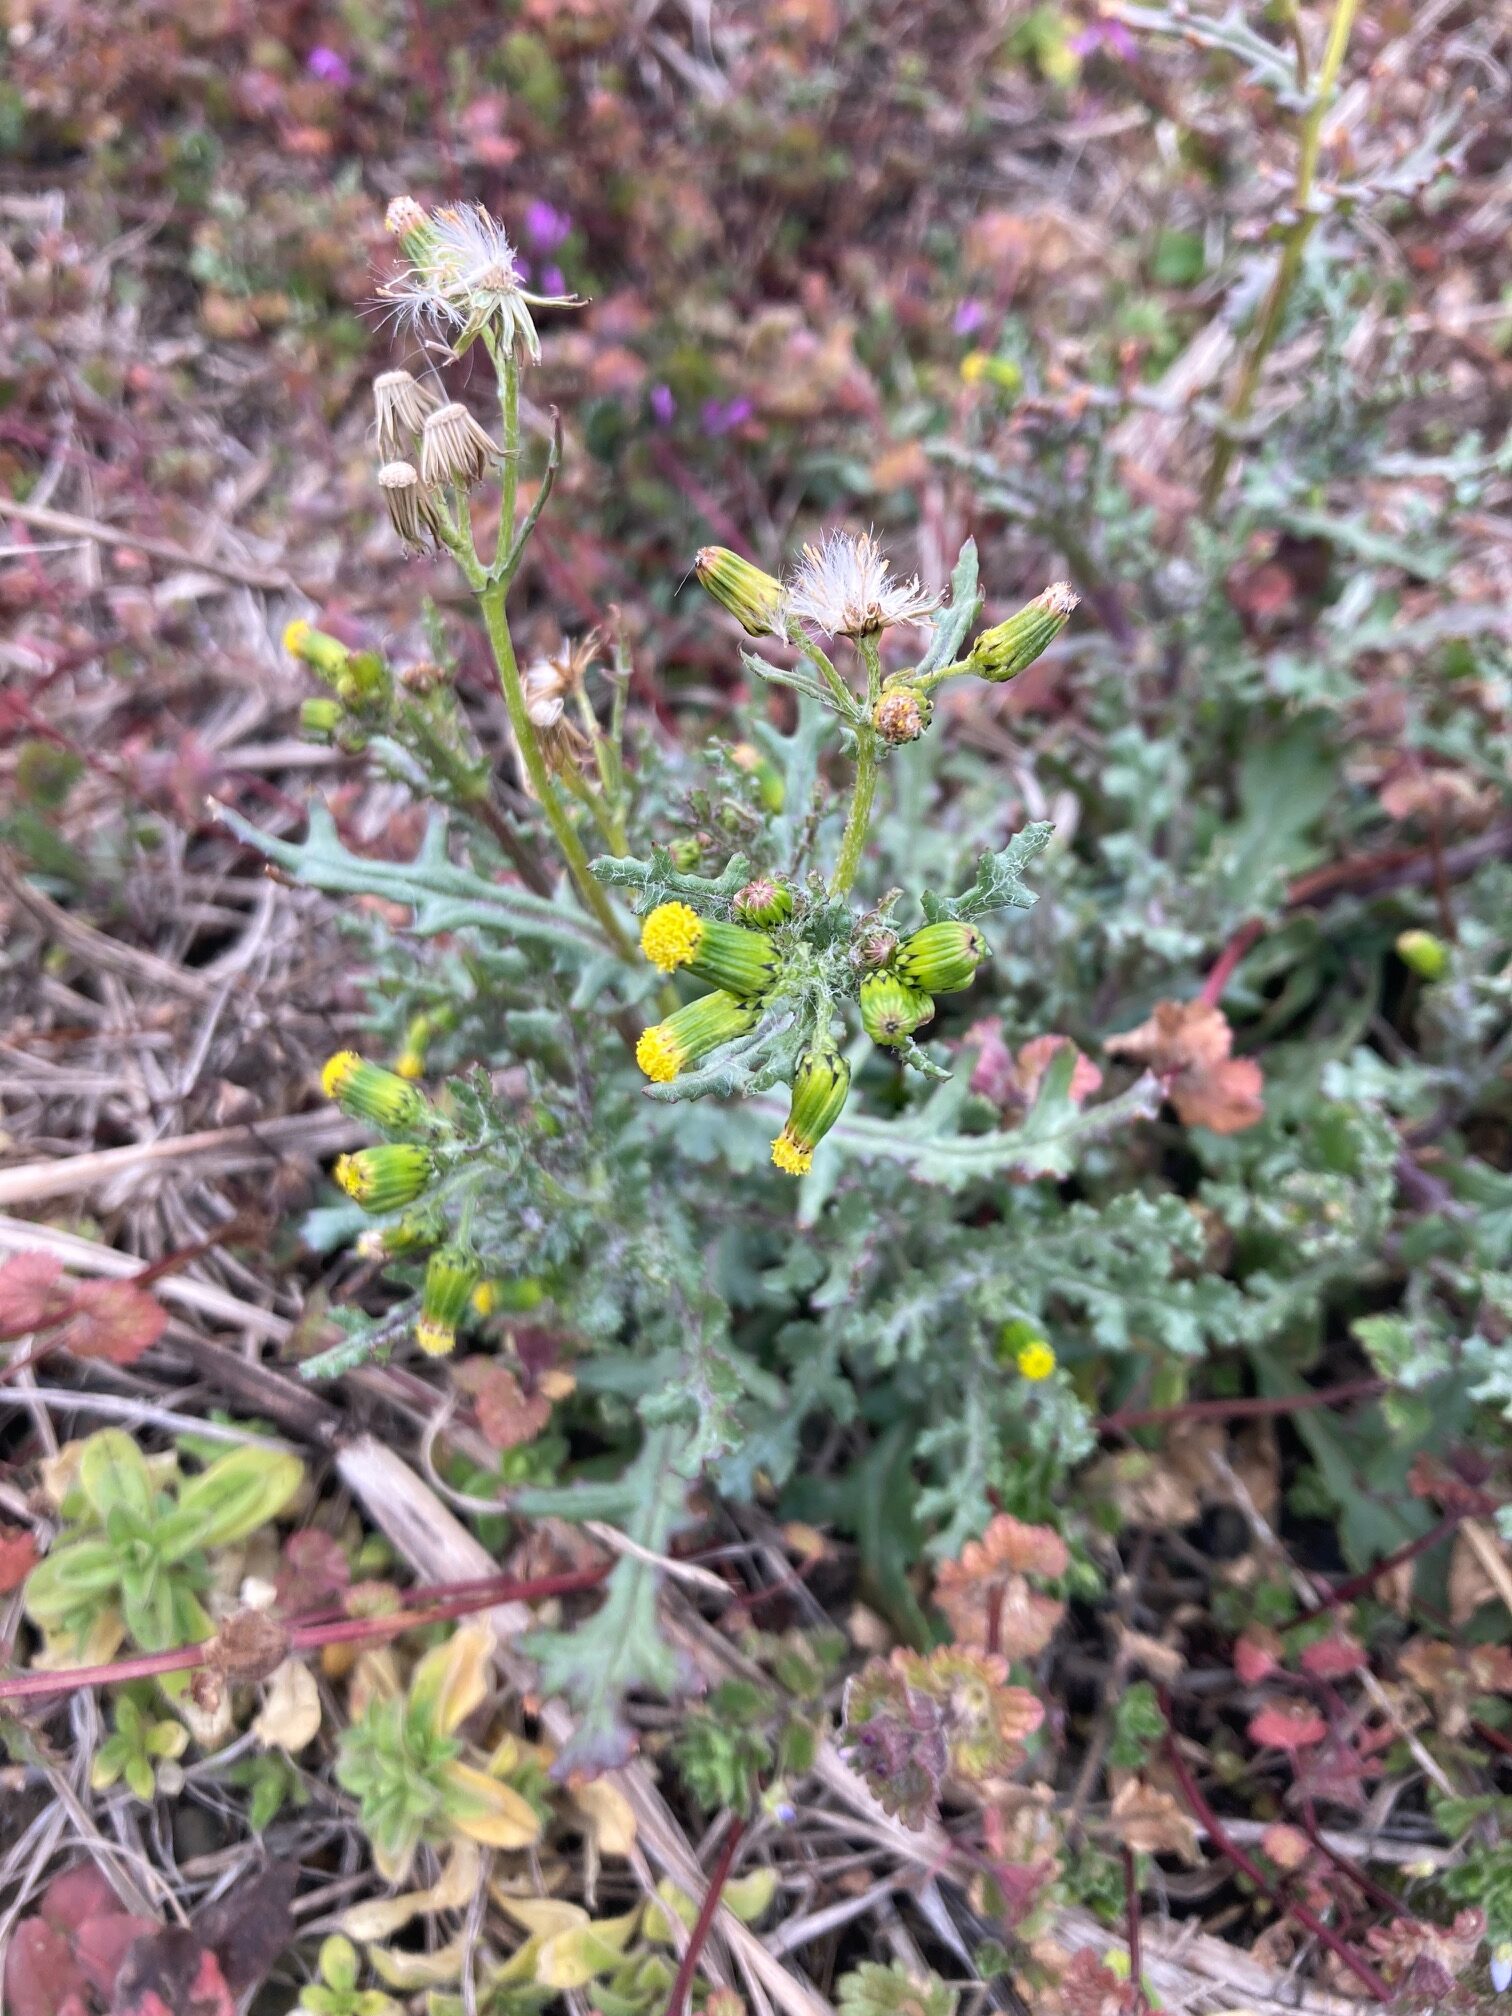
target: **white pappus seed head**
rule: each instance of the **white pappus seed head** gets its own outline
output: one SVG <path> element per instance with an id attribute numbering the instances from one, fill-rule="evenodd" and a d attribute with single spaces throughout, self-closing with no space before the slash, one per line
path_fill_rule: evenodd
<path id="1" fill-rule="evenodd" d="M 541 296 L 522 288 L 515 251 L 504 229 L 482 205 L 452 205 L 416 218 L 407 207 L 399 223 L 390 208 L 390 228 L 400 237 L 410 264 L 381 291 L 401 321 L 415 329 L 447 332 L 455 355 L 490 328 L 506 349 L 521 350 L 537 361 L 541 349 L 529 307 L 577 305 L 573 296 Z"/>
<path id="2" fill-rule="evenodd" d="M 874 535 L 832 532 L 818 545 L 804 545 L 802 558 L 787 583 L 787 609 L 791 614 L 821 633 L 854 637 L 873 634 L 893 624 L 920 620 L 938 606 L 939 597 L 923 589 L 918 577 L 895 581 Z"/>
<path id="3" fill-rule="evenodd" d="M 432 412 L 426 419 L 421 433 L 420 474 L 426 485 L 469 484 L 478 481 L 500 453 L 492 439 L 463 404 L 453 401 Z"/>
<path id="4" fill-rule="evenodd" d="M 412 463 L 396 458 L 386 463 L 378 471 L 378 481 L 393 528 L 408 548 L 414 551 L 422 551 L 435 543 L 437 520 L 435 506 Z"/>
<path id="5" fill-rule="evenodd" d="M 398 369 L 382 372 L 372 383 L 379 452 L 385 462 L 407 458 L 426 419 L 439 403 L 437 396 L 431 389 L 418 381 L 407 370 Z"/>

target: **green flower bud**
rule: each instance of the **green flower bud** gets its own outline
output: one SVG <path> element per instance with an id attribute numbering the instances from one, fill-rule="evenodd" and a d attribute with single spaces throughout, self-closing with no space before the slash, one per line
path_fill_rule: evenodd
<path id="1" fill-rule="evenodd" d="M 998 683 L 1012 679 L 1038 658 L 1065 626 L 1080 600 L 1067 583 L 1055 583 L 1001 624 L 981 633 L 972 644 L 968 659 L 970 669 L 987 680 Z"/>
<path id="2" fill-rule="evenodd" d="M 686 836 L 672 841 L 667 850 L 674 866 L 679 872 L 688 873 L 696 869 L 701 860 L 703 851 L 702 844 L 697 838 Z"/>
<path id="3" fill-rule="evenodd" d="M 894 970 L 905 982 L 930 994 L 955 992 L 969 987 L 988 948 L 982 934 L 973 926 L 959 921 L 943 921 L 923 927 L 904 941 L 894 957 Z"/>
<path id="4" fill-rule="evenodd" d="M 361 1058 L 349 1049 L 331 1056 L 321 1072 L 322 1091 L 350 1117 L 361 1119 L 387 1133 L 410 1133 L 424 1126 L 431 1112 L 423 1095 L 409 1080 Z"/>
<path id="5" fill-rule="evenodd" d="M 783 590 L 778 580 L 731 550 L 722 547 L 704 547 L 695 555 L 694 567 L 700 583 L 753 637 L 782 632 Z"/>
<path id="6" fill-rule="evenodd" d="M 741 998 L 763 994 L 776 979 L 779 963 L 776 949 L 766 934 L 716 920 L 705 919 L 684 902 L 659 904 L 644 920 L 640 942 L 647 957 L 665 974 L 684 967 L 694 976 Z"/>
<path id="7" fill-rule="evenodd" d="M 1397 954 L 1410 969 L 1420 977 L 1430 982 L 1440 979 L 1448 969 L 1450 958 L 1449 949 L 1441 939 L 1426 930 L 1412 929 L 1400 933 L 1395 943 Z"/>
<path id="8" fill-rule="evenodd" d="M 732 910 L 738 922 L 745 925 L 764 927 L 779 925 L 792 915 L 794 904 L 793 894 L 788 886 L 765 877 L 758 877 L 745 885 L 733 898 Z"/>
<path id="9" fill-rule="evenodd" d="M 869 975 L 860 987 L 860 1010 L 863 1027 L 874 1042 L 883 1046 L 896 1044 L 911 1036 L 917 1029 L 931 1020 L 935 1011 L 934 1001 L 928 993 L 906 982 L 893 973 L 879 972 Z"/>
<path id="10" fill-rule="evenodd" d="M 333 685 L 352 655 L 349 648 L 333 636 L 318 631 L 306 620 L 301 618 L 290 622 L 283 631 L 283 647 L 288 654 L 311 668 Z"/>
<path id="11" fill-rule="evenodd" d="M 431 1183 L 437 1171 L 433 1155 L 422 1147 L 399 1144 L 386 1144 L 339 1157 L 332 1172 L 339 1186 L 366 1210 L 379 1214 L 398 1210 L 415 1201 Z"/>
<path id="12" fill-rule="evenodd" d="M 783 1172 L 801 1176 L 811 1168 L 813 1151 L 838 1118 L 845 1105 L 850 1083 L 849 1067 L 831 1039 L 819 1039 L 800 1062 L 792 1082 L 792 1095 L 789 1119 L 772 1145 L 771 1160 Z"/>
<path id="13" fill-rule="evenodd" d="M 370 710 L 386 707 L 391 697 L 392 688 L 388 669 L 382 658 L 372 651 L 353 652 L 334 681 L 338 697 L 344 705 L 356 711 Z"/>
<path id="14" fill-rule="evenodd" d="M 760 1014 L 756 1005 L 722 991 L 699 997 L 643 1032 L 637 1044 L 636 1061 L 647 1077 L 655 1083 L 668 1083 L 688 1068 L 723 1045 L 750 1031 Z"/>
<path id="15" fill-rule="evenodd" d="M 344 721 L 344 710 L 340 702 L 333 698 L 311 697 L 301 703 L 299 718 L 301 732 L 314 740 L 327 744 L 335 739 Z"/>
<path id="16" fill-rule="evenodd" d="M 421 1309 L 415 1332 L 417 1342 L 426 1355 L 437 1356 L 450 1352 L 455 1344 L 457 1327 L 467 1313 L 481 1271 L 475 1254 L 455 1244 L 436 1249 L 427 1264 L 422 1292 Z"/>

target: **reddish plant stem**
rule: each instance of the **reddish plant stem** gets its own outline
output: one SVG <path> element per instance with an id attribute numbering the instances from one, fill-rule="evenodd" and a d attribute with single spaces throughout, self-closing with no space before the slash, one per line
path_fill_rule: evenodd
<path id="1" fill-rule="evenodd" d="M 409 1591 L 407 1608 L 377 1616 L 312 1623 L 293 1622 L 287 1631 L 290 1652 L 312 1651 L 330 1644 L 380 1639 L 510 1602 L 529 1602 L 594 1588 L 606 1578 L 615 1564 L 608 1562 L 595 1567 L 522 1581 L 504 1576 L 430 1585 Z M 152 1654 L 138 1654 L 102 1665 L 0 1677 L 0 1701 L 71 1694 L 87 1688 L 203 1667 L 217 1662 L 217 1639 Z"/>
<path id="2" fill-rule="evenodd" d="M 998 1582 L 991 1587 L 988 1599 L 986 1618 L 985 1649 L 989 1655 L 997 1655 L 1001 1649 L 1001 1624 L 1005 1593 L 1005 1584 Z"/>
<path id="3" fill-rule="evenodd" d="M 685 2016 L 698 1961 L 710 1933 L 723 1889 L 729 1877 L 737 1849 L 746 1829 L 746 1821 L 737 1816 L 732 1821 L 711 1874 L 704 1898 L 686 1948 L 681 1958 L 668 2002 L 666 2016 Z"/>
<path id="4" fill-rule="evenodd" d="M 1198 998 L 1205 1006 L 1216 1007 L 1236 968 L 1263 933 L 1264 925 L 1257 919 L 1246 924 L 1237 931 L 1208 974 Z"/>
<path id="5" fill-rule="evenodd" d="M 1471 1729 L 1479 1738 L 1503 1755 L 1512 1757 L 1512 1739 L 1502 1732 L 1483 1722 L 1476 1720 L 1471 1723 Z"/>
<path id="6" fill-rule="evenodd" d="M 1319 1595 L 1318 1611 L 1336 1608 L 1368 1592 L 1382 1576 L 1416 1558 L 1455 1530 L 1465 1513 L 1462 1509 L 1446 1514 L 1424 1533 L 1358 1574 L 1331 1588 L 1314 1575 L 1311 1579 Z"/>
<path id="7" fill-rule="evenodd" d="M 1373 1967 L 1298 1899 L 1287 1899 L 1271 1884 L 1255 1862 L 1232 1840 L 1202 1794 L 1181 1752 L 1171 1723 L 1168 1698 L 1162 1696 L 1161 1705 L 1166 1722 L 1165 1753 L 1171 1765 L 1183 1799 L 1194 1818 L 1202 1825 L 1214 1847 L 1243 1874 L 1278 1912 L 1289 1915 L 1339 1959 L 1376 2000 L 1384 2003 L 1391 1999 L 1391 1991 Z"/>
<path id="8" fill-rule="evenodd" d="M 1394 1916 L 1411 1915 L 1406 1912 L 1403 1900 L 1378 1883 L 1363 1869 L 1329 1845 L 1320 1830 L 1310 1799 L 1303 1822 L 1303 1830 L 1314 1846 L 1360 1890 L 1363 1895 Z"/>
<path id="9" fill-rule="evenodd" d="M 1274 1398 L 1257 1397 L 1184 1402 L 1167 1407 L 1121 1410 L 1097 1422 L 1098 1433 L 1108 1433 L 1179 1420 L 1213 1420 L 1270 1418 L 1342 1403 L 1353 1399 L 1371 1397 L 1386 1390 L 1387 1381 L 1372 1377 L 1345 1382 L 1333 1387 Z"/>
<path id="10" fill-rule="evenodd" d="M 1125 1843 L 1122 1848 L 1122 1855 L 1126 1892 L 1126 1916 L 1132 2009 L 1147 2013 L 1149 2006 L 1142 1982 L 1141 1919 L 1139 1891 L 1136 1876 L 1134 1851 Z"/>

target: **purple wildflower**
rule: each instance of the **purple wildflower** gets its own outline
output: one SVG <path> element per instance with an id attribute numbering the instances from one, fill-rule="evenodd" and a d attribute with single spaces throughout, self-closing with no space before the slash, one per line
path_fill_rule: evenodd
<path id="1" fill-rule="evenodd" d="M 754 410 L 753 402 L 749 398 L 740 397 L 729 401 L 714 399 L 707 400 L 701 409 L 700 422 L 703 431 L 709 436 L 719 436 L 729 433 L 752 417 Z"/>
<path id="2" fill-rule="evenodd" d="M 527 207 L 524 220 L 524 236 L 535 251 L 542 255 L 547 255 L 559 249 L 571 232 L 572 222 L 568 215 L 559 211 L 547 201 L 535 199 Z"/>
<path id="3" fill-rule="evenodd" d="M 333 85 L 340 89 L 348 88 L 353 80 L 353 73 L 345 58 L 337 50 L 325 45 L 318 45 L 308 54 L 306 66 L 310 74 L 322 82 Z"/>
<path id="4" fill-rule="evenodd" d="M 544 268 L 540 277 L 540 287 L 542 292 L 549 295 L 562 296 L 568 294 L 569 290 L 564 274 L 559 266 L 552 264 Z"/>
<path id="5" fill-rule="evenodd" d="M 653 386 L 649 395 L 649 403 L 653 417 L 660 426 L 669 426 L 677 413 L 677 402 L 669 386 L 663 383 Z"/>
<path id="6" fill-rule="evenodd" d="M 969 337 L 978 331 L 987 319 L 987 310 L 979 300 L 968 298 L 962 300 L 955 311 L 952 324 L 955 335 L 962 337 Z"/>
<path id="7" fill-rule="evenodd" d="M 1131 62 L 1136 56 L 1136 46 L 1133 36 L 1125 23 L 1114 19 L 1098 18 L 1073 38 L 1068 45 L 1072 53 L 1083 59 L 1101 49 L 1116 61 Z"/>

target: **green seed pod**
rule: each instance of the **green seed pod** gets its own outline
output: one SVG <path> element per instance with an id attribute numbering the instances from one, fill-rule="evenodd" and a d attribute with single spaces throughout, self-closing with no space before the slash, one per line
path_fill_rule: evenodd
<path id="1" fill-rule="evenodd" d="M 473 1252 L 454 1244 L 437 1249 L 429 1258 L 424 1279 L 420 1316 L 416 1325 L 416 1342 L 427 1355 L 438 1356 L 450 1352 L 455 1344 L 457 1327 L 467 1313 L 474 1289 L 480 1279 L 480 1267 Z"/>
<path id="2" fill-rule="evenodd" d="M 747 635 L 758 636 L 782 632 L 783 590 L 778 580 L 731 550 L 718 546 L 702 548 L 695 557 L 695 571 L 702 587 L 740 622 Z"/>
<path id="3" fill-rule="evenodd" d="M 894 970 L 903 980 L 929 994 L 957 992 L 969 986 L 987 949 L 984 937 L 974 926 L 959 921 L 944 921 L 923 927 L 904 941 L 894 957 Z"/>
<path id="4" fill-rule="evenodd" d="M 996 684 L 1010 680 L 1038 658 L 1065 626 L 1080 600 L 1067 583 L 1055 583 L 1001 624 L 981 633 L 972 644 L 968 659 L 971 671 Z"/>
<path id="5" fill-rule="evenodd" d="M 723 1045 L 750 1031 L 759 1017 L 757 1006 L 722 991 L 699 997 L 643 1032 L 637 1044 L 636 1061 L 647 1077 L 655 1083 L 666 1083 Z"/>
<path id="6" fill-rule="evenodd" d="M 1440 979 L 1448 969 L 1450 958 L 1449 949 L 1441 939 L 1426 930 L 1412 929 L 1401 933 L 1395 942 L 1396 953 L 1410 969 L 1421 978 L 1431 982 Z"/>
<path id="7" fill-rule="evenodd" d="M 811 1168 L 814 1149 L 836 1122 L 847 1100 L 850 1078 L 849 1067 L 832 1041 L 827 1036 L 818 1040 L 800 1062 L 792 1082 L 792 1095 L 789 1119 L 772 1145 L 771 1160 L 783 1172 L 801 1176 Z"/>
<path id="8" fill-rule="evenodd" d="M 906 982 L 893 973 L 880 972 L 869 975 L 860 987 L 860 1010 L 863 1027 L 874 1043 L 884 1046 L 900 1043 L 933 1018 L 935 1003 L 928 993 Z"/>
<path id="9" fill-rule="evenodd" d="M 350 1117 L 363 1120 L 386 1133 L 408 1133 L 424 1127 L 431 1113 L 424 1095 L 407 1079 L 359 1057 L 349 1050 L 332 1055 L 321 1072 L 322 1091 Z"/>
<path id="10" fill-rule="evenodd" d="M 422 1147 L 399 1144 L 386 1144 L 339 1157 L 333 1170 L 336 1183 L 364 1209 L 378 1214 L 401 1209 L 416 1200 L 432 1181 L 437 1170 L 433 1155 Z"/>
<path id="11" fill-rule="evenodd" d="M 732 901 L 732 912 L 740 924 L 759 927 L 777 926 L 791 916 L 794 904 L 793 893 L 787 885 L 765 877 L 757 877 L 738 891 Z"/>

